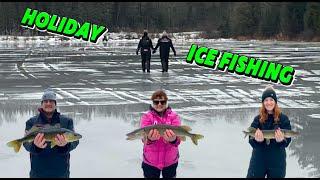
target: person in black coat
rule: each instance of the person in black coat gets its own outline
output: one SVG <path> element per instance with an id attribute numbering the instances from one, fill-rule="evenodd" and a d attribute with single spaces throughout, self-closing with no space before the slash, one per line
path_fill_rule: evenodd
<path id="1" fill-rule="evenodd" d="M 168 72 L 168 63 L 170 48 L 171 48 L 174 53 L 174 56 L 176 56 L 176 52 L 174 46 L 173 48 L 172 40 L 169 38 L 168 37 L 166 32 L 164 31 L 161 38 L 159 39 L 157 44 L 153 51 L 154 54 L 159 46 L 160 48 L 160 56 L 162 67 L 162 72 Z"/>
<path id="2" fill-rule="evenodd" d="M 142 69 L 144 73 L 147 68 L 147 72 L 150 73 L 150 68 L 151 54 L 151 50 L 153 50 L 154 49 L 152 44 L 152 40 L 148 37 L 148 33 L 145 29 L 143 37 L 140 40 L 138 46 L 136 50 L 136 52 L 137 56 L 140 49 L 141 54 L 142 64 Z"/>
<path id="3" fill-rule="evenodd" d="M 70 151 L 74 150 L 78 145 L 79 141 L 67 143 L 63 135 L 57 135 L 56 138 L 57 146 L 50 148 L 50 142 L 46 142 L 43 133 L 38 133 L 33 142 L 28 142 L 22 143 L 26 150 L 30 152 L 31 169 L 29 174 L 30 178 L 69 178 L 70 172 Z M 48 124 L 53 125 L 60 122 L 60 128 L 65 128 L 74 131 L 73 121 L 72 119 L 60 114 L 56 109 L 56 94 L 50 89 L 46 89 L 42 97 L 41 106 L 38 110 L 39 110 L 39 114 L 29 119 L 26 123 L 26 132 L 31 129 L 32 126 L 36 124 Z"/>
<path id="4" fill-rule="evenodd" d="M 262 106 L 259 115 L 255 117 L 251 125 L 253 127 L 257 129 L 256 133 L 254 138 L 249 138 L 249 142 L 253 149 L 247 174 L 247 178 L 263 178 L 267 175 L 267 178 L 284 178 L 286 174 L 286 152 L 285 148 L 290 144 L 292 138 L 285 138 L 283 133 L 278 129 L 286 129 L 291 130 L 290 121 L 286 115 L 282 113 L 277 103 L 277 97 L 276 93 L 272 87 L 267 87 L 262 95 Z M 275 139 L 271 139 L 269 145 L 263 137 L 261 130 L 275 130 Z"/>

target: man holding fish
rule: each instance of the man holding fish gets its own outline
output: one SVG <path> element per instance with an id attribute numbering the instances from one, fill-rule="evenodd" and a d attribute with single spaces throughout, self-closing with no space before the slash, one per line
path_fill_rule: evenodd
<path id="1" fill-rule="evenodd" d="M 75 139 L 71 142 L 70 140 L 68 143 L 68 137 L 63 134 L 56 133 L 53 137 L 51 135 L 51 140 L 45 138 L 50 138 L 46 132 L 51 130 L 55 128 L 46 128 L 41 131 L 37 134 L 32 142 L 24 142 L 23 144 L 26 150 L 30 152 L 31 168 L 30 174 L 30 178 L 46 177 L 50 177 L 69 178 L 70 172 L 69 173 L 70 163 L 70 151 L 74 150 L 79 144 L 79 140 Z M 56 95 L 52 89 L 46 89 L 42 97 L 41 104 L 41 108 L 39 108 L 39 114 L 29 119 L 26 123 L 26 135 L 32 133 L 36 130 L 42 129 L 35 126 L 36 125 L 42 125 L 45 127 L 59 127 L 52 125 L 57 124 L 62 128 L 69 130 L 72 132 L 74 131 L 73 123 L 72 119 L 62 115 L 56 110 Z M 77 138 L 81 138 L 80 134 Z"/>

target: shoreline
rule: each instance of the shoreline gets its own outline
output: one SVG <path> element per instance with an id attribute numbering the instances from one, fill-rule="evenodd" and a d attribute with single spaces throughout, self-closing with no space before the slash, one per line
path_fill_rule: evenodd
<path id="1" fill-rule="evenodd" d="M 300 36 L 298 37 L 293 37 L 278 35 L 270 37 L 256 36 L 233 36 L 227 37 L 219 36 L 211 37 L 204 32 L 198 31 L 190 31 L 186 32 L 176 32 L 168 33 L 170 38 L 174 39 L 178 37 L 178 39 L 187 39 L 185 40 L 200 39 L 208 40 L 217 39 L 231 39 L 239 41 L 256 41 L 254 40 L 263 41 L 280 41 L 297 42 L 320 42 L 320 36 L 316 36 L 311 38 L 304 38 Z M 50 38 L 56 38 L 67 41 L 71 39 L 60 35 L 48 34 L 36 34 L 32 35 L 30 34 L 8 35 L 0 34 L 1 40 L 17 40 L 21 38 L 31 39 L 32 40 L 36 40 L 37 37 L 41 39 Z M 122 32 L 107 32 L 109 40 L 127 40 L 140 39 L 142 34 L 132 31 L 133 32 L 126 32 L 120 31 Z M 150 38 L 159 38 L 162 33 L 149 33 Z"/>
<path id="2" fill-rule="evenodd" d="M 281 41 L 298 42 L 320 42 L 320 36 L 317 36 L 310 38 L 295 37 L 281 36 L 264 37 L 260 36 L 235 36 L 230 38 L 240 41 L 248 41 L 252 40 L 267 41 Z"/>

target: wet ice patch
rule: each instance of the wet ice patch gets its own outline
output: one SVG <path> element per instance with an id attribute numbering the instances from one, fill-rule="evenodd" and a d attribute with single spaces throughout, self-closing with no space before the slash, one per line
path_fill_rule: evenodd
<path id="1" fill-rule="evenodd" d="M 319 75 L 320 75 L 320 70 L 311 70 L 314 74 Z"/>
<path id="2" fill-rule="evenodd" d="M 84 72 L 95 73 L 99 73 L 101 72 L 95 69 L 91 69 L 84 67 L 74 67 L 74 65 L 61 65 L 51 64 L 52 67 L 58 71 L 76 72 Z"/>
<path id="3" fill-rule="evenodd" d="M 76 93 L 73 93 L 72 90 L 71 90 L 68 88 L 62 88 L 64 89 L 60 88 L 54 88 L 59 95 L 65 98 L 69 98 L 74 99 L 79 101 L 82 99 L 80 98 L 76 95 Z"/>
<path id="4" fill-rule="evenodd" d="M 9 93 L 7 94 L 8 98 L 14 100 L 19 100 L 17 99 L 23 100 L 27 99 L 28 100 L 37 99 L 41 99 L 43 93 L 30 93 L 27 92 L 23 93 Z"/>
<path id="5" fill-rule="evenodd" d="M 41 85 L 17 85 L 14 87 L 21 88 L 41 88 Z"/>
<path id="6" fill-rule="evenodd" d="M 236 146 L 222 143 L 242 136 L 237 145 L 244 156 L 235 161 L 249 163 L 251 150 L 239 128 L 248 125 L 261 105 L 261 95 L 266 83 L 261 80 L 224 72 L 220 72 L 186 63 L 182 53 L 188 52 L 191 43 L 196 43 L 210 47 L 219 47 L 219 50 L 233 50 L 259 57 L 267 57 L 283 63 L 287 63 L 300 69 L 296 71 L 299 82 L 290 87 L 276 86 L 280 107 L 285 109 L 302 110 L 319 108 L 320 101 L 318 97 L 320 83 L 317 79 L 320 74 L 318 69 L 320 44 L 308 42 L 257 41 L 239 41 L 231 39 L 184 39 L 187 35 L 180 35 L 184 38 L 174 38 L 173 43 L 177 50 L 178 57 L 169 57 L 169 73 L 164 76 L 161 72 L 161 66 L 158 52 L 151 57 L 151 75 L 143 75 L 141 71 L 141 57 L 134 54 L 139 39 L 126 40 L 125 35 L 103 44 L 93 45 L 74 40 L 57 40 L 52 37 L 48 38 L 27 38 L 21 43 L 24 49 L 18 49 L 12 38 L 9 43 L 0 41 L 0 87 L 2 84 L 0 99 L 2 104 L 17 103 L 13 106 L 5 106 L 2 112 L 13 112 L 0 115 L 0 121 L 8 116 L 17 119 L 16 105 L 33 103 L 38 105 L 43 91 L 42 87 L 50 82 L 52 86 L 62 90 L 56 89 L 60 107 L 68 108 L 68 115 L 76 117 L 76 123 L 82 124 L 81 130 L 93 137 L 94 141 L 86 139 L 72 155 L 71 173 L 75 176 L 81 177 L 86 176 L 112 176 L 117 177 L 121 176 L 121 169 L 129 169 L 127 176 L 132 177 L 143 177 L 139 161 L 141 157 L 141 142 L 129 143 L 118 150 L 116 146 L 110 149 L 110 142 L 125 143 L 120 136 L 124 135 L 124 129 L 118 127 L 121 120 L 110 120 L 106 114 L 111 113 L 124 118 L 127 125 L 139 125 L 140 116 L 142 112 L 146 111 L 151 103 L 150 96 L 158 88 L 165 89 L 169 97 L 173 110 L 178 112 L 184 123 L 191 125 L 199 125 L 199 130 L 206 132 L 205 140 L 200 142 L 198 147 L 194 148 L 193 144 L 189 141 L 181 147 L 181 164 L 178 177 L 202 177 L 215 170 L 214 175 L 225 177 L 225 168 L 230 172 L 228 176 L 243 176 L 247 170 L 243 163 L 230 166 L 229 159 L 221 159 L 225 154 L 226 150 Z M 0 168 L 3 176 L 9 176 L 10 170 L 8 164 L 14 164 L 17 171 L 27 178 L 29 161 L 27 154 L 22 157 L 15 156 L 16 160 L 0 161 Z M 107 152 L 114 154 L 114 158 L 107 157 L 107 161 L 101 161 L 94 172 L 84 171 L 80 162 L 97 163 L 96 158 L 78 158 L 89 152 L 93 152 L 87 144 L 103 146 L 102 150 L 95 152 L 95 156 L 100 157 Z M 287 173 L 289 177 L 306 176 L 299 166 L 300 160 L 288 156 L 288 162 Z M 15 129 L 18 123 L 12 123 L 13 127 L 3 123 L 0 133 L 5 136 L 10 128 Z M 100 136 L 110 124 L 116 132 L 109 133 L 116 136 Z M 320 118 L 316 111 L 306 114 L 302 114 L 301 120 L 307 118 Z M 221 152 L 217 151 L 208 155 L 208 147 L 220 146 Z M 120 170 L 110 173 L 104 169 L 110 167 Z M 98 136 L 92 136 L 89 128 L 94 128 Z M 207 163 L 210 158 L 215 159 L 218 163 Z M 299 122 L 293 126 L 307 128 Z M 20 67 L 21 75 L 16 63 L 23 61 Z M 237 123 L 233 127 L 233 122 L 243 122 L 240 127 Z M 233 128 L 227 138 L 225 132 Z M 39 87 L 30 87 L 35 81 Z M 304 148 L 309 144 L 298 146 Z M 89 109 L 100 109 L 95 112 Z M 233 151 L 230 155 L 240 152 Z M 32 75 L 38 78 L 36 82 Z M 252 113 L 247 112 L 248 107 Z M 26 90 L 29 86 L 32 90 Z M 212 138 L 216 141 L 208 141 Z M 200 156 L 194 154 L 205 154 Z M 13 100 L 13 96 L 18 98 Z"/>
<path id="7" fill-rule="evenodd" d="M 296 77 L 297 76 L 308 76 L 313 75 L 313 73 L 309 71 L 305 70 L 295 70 Z"/>
<path id="8" fill-rule="evenodd" d="M 220 105 L 216 104 L 211 106 L 192 106 L 186 107 L 182 109 L 178 108 L 175 109 L 175 111 L 180 112 L 186 112 L 199 111 L 210 110 L 225 109 L 229 109 L 246 108 L 256 108 L 261 106 L 261 104 L 259 103 L 250 103 L 249 105 L 247 104 L 243 105 L 245 104 L 240 105 L 242 104 L 232 105 L 233 104 L 227 105 Z"/>
<path id="9" fill-rule="evenodd" d="M 316 81 L 319 82 L 320 80 L 320 78 L 318 77 L 308 77 L 304 78 L 300 78 L 305 81 L 316 82 Z"/>
<path id="10" fill-rule="evenodd" d="M 313 118 L 315 118 L 319 119 L 320 118 L 320 114 L 310 114 L 312 115 L 307 115 Z"/>
<path id="11" fill-rule="evenodd" d="M 278 100 L 279 104 L 282 104 L 280 105 L 284 107 L 297 108 L 316 108 L 320 105 L 317 104 L 308 102 L 306 104 L 305 102 L 301 103 L 298 101 L 293 100 L 285 98 L 282 98 Z"/>

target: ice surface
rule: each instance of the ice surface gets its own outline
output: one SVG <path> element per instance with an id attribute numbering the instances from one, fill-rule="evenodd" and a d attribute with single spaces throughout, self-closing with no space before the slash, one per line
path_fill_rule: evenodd
<path id="1" fill-rule="evenodd" d="M 135 54 L 140 33 L 121 33 L 110 33 L 110 41 L 94 44 L 74 39 L 66 40 L 56 36 L 40 37 L 24 37 L 0 36 L 0 177 L 28 177 L 30 166 L 28 153 L 22 148 L 21 152 L 16 154 L 4 143 L 23 135 L 26 120 L 35 115 L 44 89 L 50 87 L 57 92 L 58 111 L 74 119 L 76 130 L 84 136 L 79 145 L 71 154 L 71 177 L 142 177 L 141 161 L 142 157 L 142 141 L 126 141 L 125 134 L 138 127 L 142 113 L 149 109 L 151 93 L 161 88 L 167 91 L 169 99 L 168 103 L 180 116 L 183 124 L 191 126 L 193 132 L 201 133 L 206 137 L 200 141 L 198 146 L 193 145 L 189 139 L 180 146 L 180 162 L 178 168 L 178 177 L 246 177 L 252 149 L 241 131 L 248 127 L 260 109 L 262 92 L 267 85 L 274 85 L 278 96 L 279 105 L 291 121 L 292 127 L 301 130 L 301 136 L 294 138 L 287 150 L 287 177 L 317 177 L 320 172 L 320 159 L 318 138 L 320 134 L 319 108 L 320 102 L 319 92 L 320 66 L 319 56 L 320 50 L 320 43 L 265 41 L 237 41 L 233 39 L 201 39 L 200 32 L 170 33 L 177 52 L 177 57 L 170 56 L 169 73 L 161 73 L 161 66 L 158 52 L 151 56 L 151 74 L 143 74 L 141 70 L 141 58 Z M 192 43 L 226 51 L 243 53 L 292 66 L 296 68 L 296 78 L 292 86 L 285 86 L 247 77 L 202 67 L 185 62 L 185 57 Z M 155 43 L 160 34 L 152 36 Z"/>

